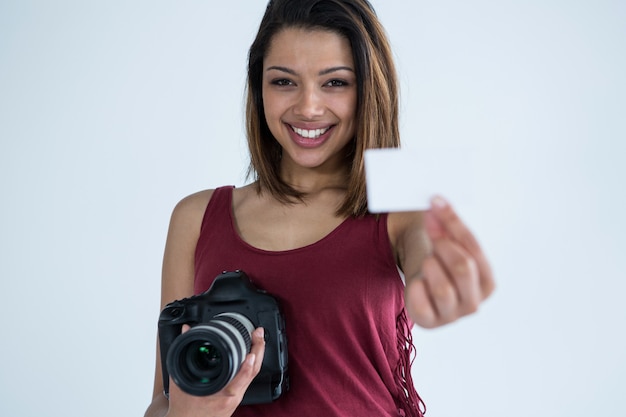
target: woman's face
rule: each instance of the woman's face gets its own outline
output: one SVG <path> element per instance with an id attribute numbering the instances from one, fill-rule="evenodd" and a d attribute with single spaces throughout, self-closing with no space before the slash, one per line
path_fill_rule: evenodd
<path id="1" fill-rule="evenodd" d="M 344 170 L 344 149 L 354 136 L 357 95 L 356 77 L 351 48 L 348 40 L 333 32 L 298 28 L 288 28 L 277 33 L 273 38 L 263 64 L 263 101 L 266 120 L 270 130 L 283 149 L 282 165 L 283 171 L 299 167 Z"/>

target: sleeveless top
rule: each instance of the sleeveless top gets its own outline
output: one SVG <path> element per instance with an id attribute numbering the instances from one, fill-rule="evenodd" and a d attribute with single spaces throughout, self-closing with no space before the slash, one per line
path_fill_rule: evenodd
<path id="1" fill-rule="evenodd" d="M 413 387 L 410 371 L 413 353 L 410 326 L 404 307 L 404 286 L 395 262 L 387 230 L 387 215 L 348 218 L 325 237 L 307 246 L 287 251 L 266 251 L 249 245 L 239 236 L 232 212 L 232 186 L 216 188 L 206 209 L 195 254 L 195 294 L 207 291 L 216 276 L 225 271 L 244 270 L 256 286 L 279 298 L 284 317 L 288 344 L 288 371 L 291 388 L 271 404 L 240 406 L 233 416 L 312 417 L 422 416 L 426 408 Z"/>

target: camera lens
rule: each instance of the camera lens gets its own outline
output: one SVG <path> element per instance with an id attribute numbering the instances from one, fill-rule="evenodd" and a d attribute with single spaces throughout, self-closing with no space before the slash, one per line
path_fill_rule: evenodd
<path id="1" fill-rule="evenodd" d="M 168 352 L 166 366 L 175 383 L 184 391 L 190 394 L 200 396 L 212 394 L 220 390 L 234 378 L 251 347 L 251 334 L 254 330 L 254 325 L 243 315 L 236 313 L 221 313 L 208 322 L 197 325 L 175 339 Z"/>

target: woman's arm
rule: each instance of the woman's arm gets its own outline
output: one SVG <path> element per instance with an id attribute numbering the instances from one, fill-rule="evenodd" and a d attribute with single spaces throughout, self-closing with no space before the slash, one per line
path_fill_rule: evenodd
<path id="1" fill-rule="evenodd" d="M 194 254 L 200 230 L 204 210 L 212 192 L 202 192 L 190 196 L 179 202 L 173 211 L 170 221 L 164 254 L 162 269 L 161 296 L 161 309 L 170 302 L 193 295 L 194 269 Z M 145 417 L 163 417 L 168 413 L 169 403 L 163 392 L 163 382 L 159 347 L 157 342 L 157 348 L 153 400 L 146 412 Z"/>
<path id="2" fill-rule="evenodd" d="M 145 417 L 222 416 L 230 416 L 241 401 L 248 386 L 259 371 L 262 363 L 264 351 L 263 329 L 257 329 L 253 335 L 253 344 L 251 352 L 246 359 L 239 372 L 223 390 L 211 396 L 199 397 L 185 394 L 170 380 L 169 401 L 163 393 L 163 382 L 159 348 L 157 343 L 155 378 L 152 402 L 145 413 Z M 204 191 L 185 198 L 175 207 L 171 219 L 165 249 L 162 272 L 161 309 L 170 302 L 191 296 L 194 292 L 194 268 L 195 250 L 205 209 L 213 191 Z"/>
<path id="3" fill-rule="evenodd" d="M 407 310 L 414 323 L 426 328 L 434 328 L 454 321 L 477 310 L 481 302 L 493 292 L 495 285 L 491 269 L 487 260 L 475 237 L 448 203 L 439 196 L 432 200 L 431 210 L 424 212 L 391 213 L 389 218 L 390 236 L 395 248 L 399 266 L 403 270 L 406 280 L 405 298 Z"/>

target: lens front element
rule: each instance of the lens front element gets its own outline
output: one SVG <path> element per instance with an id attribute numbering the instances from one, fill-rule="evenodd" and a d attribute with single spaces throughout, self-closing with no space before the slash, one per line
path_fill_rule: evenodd
<path id="1" fill-rule="evenodd" d="M 166 363 L 168 371 L 174 382 L 184 391 L 190 394 L 200 396 L 210 395 L 219 391 L 233 379 L 251 348 L 251 334 L 254 330 L 254 326 L 250 320 L 238 313 L 221 313 L 208 322 L 196 326 L 176 338 L 170 347 Z"/>
<path id="2" fill-rule="evenodd" d="M 222 355 L 219 349 L 207 341 L 198 340 L 190 344 L 185 354 L 184 354 L 189 373 L 197 377 L 199 382 L 204 384 L 209 383 L 217 378 L 221 370 L 222 362 Z"/>

